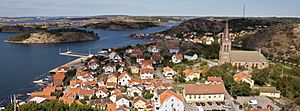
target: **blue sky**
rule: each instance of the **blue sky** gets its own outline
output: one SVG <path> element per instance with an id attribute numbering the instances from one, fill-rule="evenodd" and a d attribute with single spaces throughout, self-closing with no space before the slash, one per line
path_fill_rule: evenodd
<path id="1" fill-rule="evenodd" d="M 105 15 L 150 15 L 181 16 L 242 16 L 243 4 L 246 4 L 246 16 L 257 16 L 261 17 L 270 16 L 279 16 L 283 17 L 287 16 L 292 17 L 300 17 L 300 0 L 0 0 L 0 16 L 4 17 L 5 16 L 11 17 L 20 16 L 82 16 Z"/>

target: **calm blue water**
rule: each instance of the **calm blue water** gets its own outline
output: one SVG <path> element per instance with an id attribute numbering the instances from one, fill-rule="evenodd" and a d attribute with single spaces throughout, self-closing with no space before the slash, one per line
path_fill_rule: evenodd
<path id="1" fill-rule="evenodd" d="M 10 33 L 0 33 L 0 96 L 0 100 L 4 101 L 5 99 L 7 102 L 9 95 L 21 92 L 21 93 L 25 93 L 36 89 L 39 87 L 31 85 L 31 82 L 38 76 L 43 74 L 56 67 L 64 64 L 76 58 L 70 57 L 60 56 L 58 53 L 60 48 L 64 49 L 66 50 L 68 46 L 73 52 L 84 53 L 88 53 L 90 49 L 94 54 L 101 48 L 114 48 L 128 45 L 135 44 L 143 43 L 150 40 L 141 40 L 130 39 L 126 37 L 129 35 L 135 33 L 152 33 L 164 30 L 171 27 L 169 26 L 177 25 L 177 23 L 167 23 L 167 27 L 160 27 L 150 28 L 145 30 L 123 31 L 114 31 L 96 30 L 92 30 L 101 36 L 101 40 L 87 42 L 71 43 L 47 44 L 17 44 L 7 43 L 1 42 L 14 35 Z"/>

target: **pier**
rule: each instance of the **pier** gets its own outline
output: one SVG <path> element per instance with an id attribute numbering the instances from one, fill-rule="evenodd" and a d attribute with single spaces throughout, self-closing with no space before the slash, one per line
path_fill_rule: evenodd
<path id="1" fill-rule="evenodd" d="M 78 57 L 83 58 L 91 56 L 87 54 L 82 54 L 70 52 L 71 53 L 67 52 L 64 52 L 66 53 L 59 53 L 60 55 L 67 56 Z"/>
<path id="2" fill-rule="evenodd" d="M 76 68 L 82 65 L 84 65 L 84 62 L 83 61 L 87 60 L 88 57 L 87 56 L 85 57 L 81 57 L 74 60 L 63 65 L 61 66 L 71 67 L 75 67 Z M 60 66 L 58 67 L 53 69 L 48 72 L 50 73 L 55 73 L 59 67 L 62 67 Z"/>
<path id="3" fill-rule="evenodd" d="M 63 53 L 59 53 L 60 55 L 65 56 L 77 57 L 78 58 L 74 60 L 58 67 L 53 69 L 48 72 L 51 73 L 55 73 L 59 67 L 64 66 L 68 67 L 72 67 L 76 68 L 82 65 L 84 65 L 84 61 L 86 61 L 88 57 L 93 56 L 90 54 L 84 54 L 74 53 L 69 50 L 68 51 Z"/>

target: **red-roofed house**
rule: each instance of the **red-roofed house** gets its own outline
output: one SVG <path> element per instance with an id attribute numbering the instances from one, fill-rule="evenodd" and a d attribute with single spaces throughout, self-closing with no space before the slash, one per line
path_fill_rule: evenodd
<path id="1" fill-rule="evenodd" d="M 254 80 L 250 79 L 252 78 L 252 75 L 251 74 L 247 74 L 243 72 L 240 72 L 234 75 L 234 80 L 237 82 L 245 82 L 249 84 L 251 89 L 252 87 L 253 89 L 254 84 Z"/>
<path id="2" fill-rule="evenodd" d="M 208 102 L 206 101 L 213 102 L 223 102 L 225 100 L 225 96 L 226 90 L 223 84 L 215 84 L 217 85 L 209 84 L 192 84 L 188 85 L 185 85 L 184 87 L 183 94 L 187 102 Z"/>
<path id="3" fill-rule="evenodd" d="M 183 75 L 184 74 L 186 78 L 185 79 L 186 81 L 190 81 L 196 79 L 200 79 L 200 77 L 201 71 L 194 69 L 186 69 L 183 71 Z"/>
<path id="4" fill-rule="evenodd" d="M 140 78 L 143 79 L 153 79 L 154 77 L 154 72 L 155 74 L 154 69 L 145 68 L 141 68 L 143 69 L 140 69 Z"/>
<path id="5" fill-rule="evenodd" d="M 155 97 L 155 98 L 159 98 L 158 99 L 154 101 L 154 103 L 155 111 L 167 111 L 165 110 L 170 111 L 168 110 L 174 111 L 172 110 L 180 111 L 184 111 L 184 105 L 183 100 L 184 102 L 184 97 L 182 95 L 178 94 L 177 94 L 171 90 L 165 90 L 165 91 Z"/>
<path id="6" fill-rule="evenodd" d="M 182 54 L 178 53 L 177 53 L 173 55 L 172 58 L 172 62 L 176 64 L 176 63 L 180 63 L 183 59 L 183 58 Z"/>
<path id="7" fill-rule="evenodd" d="M 129 84 L 129 79 L 130 81 L 132 77 L 126 72 L 123 72 L 118 78 L 118 84 L 122 86 L 128 86 Z"/>
<path id="8" fill-rule="evenodd" d="M 207 77 L 207 81 L 205 81 L 205 84 L 214 84 L 212 85 L 217 84 L 223 84 L 223 81 L 221 77 L 211 76 L 209 77 Z"/>
<path id="9" fill-rule="evenodd" d="M 64 73 L 62 72 L 56 72 L 56 74 L 54 74 L 54 82 L 53 80 L 54 86 L 59 86 L 63 85 L 63 80 L 65 77 Z"/>
<path id="10" fill-rule="evenodd" d="M 163 68 L 163 73 L 167 80 L 168 79 L 173 79 L 173 76 L 177 74 L 177 72 L 168 66 Z"/>

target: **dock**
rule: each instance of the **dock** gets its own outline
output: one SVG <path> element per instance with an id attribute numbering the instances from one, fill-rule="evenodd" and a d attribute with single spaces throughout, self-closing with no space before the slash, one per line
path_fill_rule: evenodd
<path id="1" fill-rule="evenodd" d="M 85 57 L 81 57 L 74 60 L 63 65 L 61 66 L 74 67 L 76 68 L 85 64 L 84 63 L 83 61 L 87 60 L 88 57 L 87 56 Z M 55 73 L 59 67 L 62 67 L 60 66 L 58 67 L 53 69 L 48 72 L 50 73 Z"/>
<path id="2" fill-rule="evenodd" d="M 77 57 L 84 58 L 90 56 L 86 54 L 81 54 L 77 53 L 79 54 L 75 53 L 70 52 L 72 53 L 65 52 L 67 53 L 59 53 L 60 55 L 67 56 Z"/>
<path id="3" fill-rule="evenodd" d="M 85 54 L 74 53 L 70 51 L 66 51 L 68 52 L 60 53 L 59 53 L 60 55 L 65 56 L 77 57 L 78 58 L 74 60 L 58 67 L 53 69 L 48 72 L 51 73 L 55 73 L 59 67 L 64 66 L 68 67 L 72 67 L 76 68 L 80 66 L 84 65 L 84 61 L 86 61 L 88 57 L 92 56 L 91 55 Z"/>

